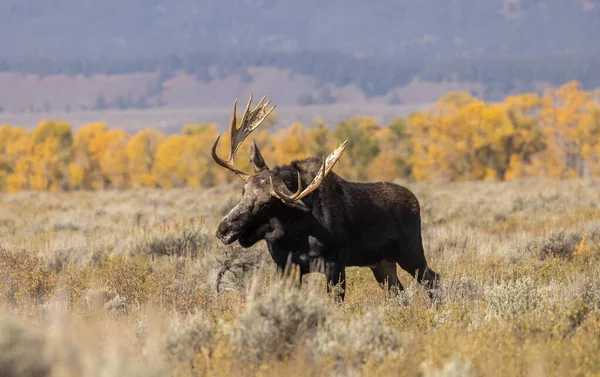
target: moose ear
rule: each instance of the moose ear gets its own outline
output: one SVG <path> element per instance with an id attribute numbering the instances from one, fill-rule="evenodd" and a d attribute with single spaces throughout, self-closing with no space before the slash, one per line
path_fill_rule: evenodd
<path id="1" fill-rule="evenodd" d="M 255 141 L 253 139 L 253 142 L 250 149 L 250 162 L 253 167 L 255 173 L 265 170 L 269 170 L 269 167 L 267 166 Z"/>

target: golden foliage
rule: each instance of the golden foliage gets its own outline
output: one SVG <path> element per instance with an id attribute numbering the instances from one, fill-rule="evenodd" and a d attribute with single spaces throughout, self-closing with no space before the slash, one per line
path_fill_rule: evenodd
<path id="1" fill-rule="evenodd" d="M 323 158 L 345 139 L 351 141 L 335 170 L 347 179 L 392 181 L 397 178 L 407 178 L 419 181 L 510 180 L 531 176 L 571 178 L 600 175 L 600 91 L 583 91 L 578 82 L 572 81 L 558 88 L 549 90 L 542 96 L 532 93 L 509 96 L 501 103 L 486 103 L 466 93 L 447 93 L 438 100 L 431 109 L 411 114 L 407 119 L 399 118 L 388 125 L 380 125 L 374 118 L 354 117 L 330 128 L 317 118 L 309 128 L 296 123 L 272 133 L 275 117 L 252 135 L 269 165 L 279 164 L 309 157 Z M 111 129 L 103 122 L 86 124 L 74 133 L 69 123 L 43 120 L 31 133 L 24 128 L 5 125 L 0 126 L 0 191 L 38 190 L 43 191 L 140 187 L 209 187 L 217 184 L 234 181 L 236 177 L 213 163 L 209 151 L 219 131 L 216 124 L 185 124 L 180 133 L 168 136 L 149 127 L 130 136 L 123 130 Z M 251 171 L 248 157 L 251 141 L 247 140 L 239 149 L 236 165 L 246 171 Z M 225 158 L 229 152 L 229 135 L 223 133 L 217 152 Z"/>
<path id="2" fill-rule="evenodd" d="M 552 175 L 564 177 L 584 177 L 590 169 L 595 170 L 598 162 L 598 149 L 600 145 L 600 109 L 597 98 L 590 92 L 582 91 L 578 82 L 572 81 L 555 90 L 549 89 L 543 99 L 544 106 L 542 110 L 543 124 L 544 128 L 547 133 L 552 155 L 555 156 L 556 169 Z"/>
<path id="3" fill-rule="evenodd" d="M 139 132 L 130 138 L 128 143 L 127 152 L 129 164 L 129 169 L 132 186 L 147 186 L 152 187 L 156 185 L 156 178 L 152 172 L 155 161 L 155 157 L 158 146 L 162 143 L 165 138 L 164 134 L 153 129 L 147 128 Z"/>
<path id="4" fill-rule="evenodd" d="M 446 104 L 442 98 L 436 105 L 434 111 L 416 114 L 409 119 L 409 130 L 411 134 L 415 153 L 410 157 L 410 161 L 416 171 L 415 179 L 474 180 L 501 180 L 518 178 L 522 162 L 529 162 L 533 155 L 545 149 L 545 144 L 542 133 L 529 113 L 536 109 L 525 112 L 529 107 L 532 100 L 531 96 L 507 98 L 504 104 L 490 104 L 474 99 L 468 101 L 461 97 L 461 106 L 456 105 L 457 101 L 455 97 L 448 97 L 452 101 Z"/>

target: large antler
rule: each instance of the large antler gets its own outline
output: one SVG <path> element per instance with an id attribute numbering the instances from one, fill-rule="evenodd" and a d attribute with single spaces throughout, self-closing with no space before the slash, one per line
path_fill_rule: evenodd
<path id="1" fill-rule="evenodd" d="M 221 136 L 219 135 L 212 145 L 212 157 L 217 164 L 227 169 L 232 171 L 245 181 L 251 176 L 235 167 L 234 162 L 235 153 L 241 144 L 250 133 L 259 126 L 270 113 L 277 107 L 274 105 L 269 109 L 270 99 L 267 103 L 263 103 L 266 97 L 265 95 L 255 108 L 250 110 L 253 95 L 251 92 L 250 97 L 240 123 L 240 127 L 236 129 L 236 112 L 237 98 L 234 102 L 233 107 L 233 112 L 230 127 L 230 137 L 231 147 L 229 157 L 226 161 L 217 156 L 216 151 L 217 145 Z"/>
<path id="2" fill-rule="evenodd" d="M 312 181 L 304 190 L 302 187 L 300 174 L 298 171 L 298 190 L 293 194 L 289 196 L 277 190 L 274 185 L 271 177 L 270 176 L 271 192 L 272 195 L 287 203 L 293 203 L 303 198 L 318 188 L 321 184 L 326 176 L 332 169 L 341 156 L 349 140 L 346 140 L 325 159 L 323 156 L 323 163 L 321 168 Z"/>

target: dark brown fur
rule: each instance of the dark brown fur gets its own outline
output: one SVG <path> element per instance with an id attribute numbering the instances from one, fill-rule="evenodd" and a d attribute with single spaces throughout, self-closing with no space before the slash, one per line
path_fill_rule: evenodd
<path id="1" fill-rule="evenodd" d="M 316 158 L 294 161 L 290 164 L 269 169 L 255 144 L 252 149 L 251 160 L 256 172 L 245 184 L 241 200 L 220 223 L 216 236 L 227 244 L 238 240 L 242 247 L 248 247 L 263 239 L 267 242 L 268 249 L 275 263 L 282 270 L 291 262 L 299 267 L 301 275 L 311 272 L 321 272 L 326 275 L 329 293 L 332 285 L 340 283 L 342 288 L 339 298 L 343 301 L 345 293 L 345 268 L 349 266 L 369 266 L 379 283 L 387 282 L 391 288 L 403 289 L 396 273 L 396 263 L 425 286 L 431 296 L 439 281 L 439 275 L 428 267 L 422 244 L 420 209 L 418 200 L 412 192 L 406 188 L 389 182 L 361 183 L 347 181 L 330 171 L 318 189 L 302 199 L 304 207 L 292 208 L 269 194 L 269 176 L 278 189 L 290 193 L 297 190 L 297 171 L 300 173 L 303 188 L 307 186 L 319 170 L 322 160 Z"/>

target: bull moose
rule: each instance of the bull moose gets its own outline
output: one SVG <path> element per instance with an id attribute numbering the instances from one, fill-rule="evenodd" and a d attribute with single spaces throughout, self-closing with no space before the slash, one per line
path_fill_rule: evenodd
<path id="1" fill-rule="evenodd" d="M 212 147 L 212 157 L 217 164 L 232 171 L 245 181 L 240 202 L 220 221 L 216 235 L 225 245 L 237 241 L 245 249 L 264 239 L 272 258 L 281 272 L 292 263 L 300 268 L 300 283 L 304 274 L 312 272 L 324 273 L 327 281 L 327 292 L 331 295 L 332 287 L 340 283 L 341 289 L 335 296 L 343 302 L 345 294 L 345 268 L 349 266 L 369 266 L 379 284 L 387 283 L 389 288 L 404 289 L 396 274 L 396 263 L 424 286 L 431 299 L 440 279 L 439 275 L 428 266 L 422 243 L 420 205 L 415 195 L 405 187 L 389 182 L 373 182 L 363 183 L 347 181 L 331 171 L 347 145 L 347 139 L 326 158 L 308 158 L 272 168 L 267 166 L 256 143 L 251 144 L 250 161 L 255 174 L 247 174 L 234 166 L 234 157 L 241 143 L 276 107 L 269 108 L 270 100 L 264 104 L 265 96 L 251 111 L 252 93 L 241 119 L 240 126 L 236 126 L 236 99 L 234 103 L 230 129 L 231 148 L 226 162 L 215 153 L 221 135 L 216 138 Z"/>

